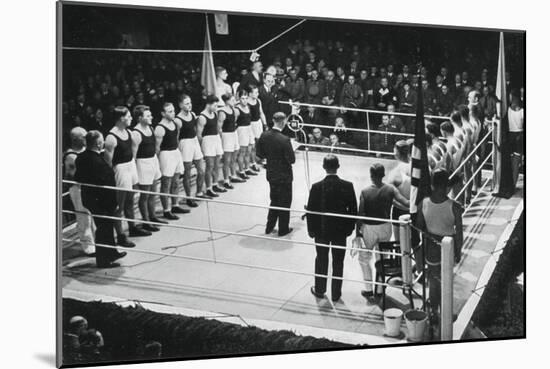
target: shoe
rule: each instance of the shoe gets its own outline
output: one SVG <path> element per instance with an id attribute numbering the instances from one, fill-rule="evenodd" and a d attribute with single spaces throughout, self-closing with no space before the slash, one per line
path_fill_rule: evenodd
<path id="1" fill-rule="evenodd" d="M 120 235 L 119 235 L 117 239 L 117 245 L 121 246 L 122 247 L 131 248 L 135 247 L 135 243 L 132 242 L 128 240 L 126 235 L 124 234 Z"/>
<path id="2" fill-rule="evenodd" d="M 150 217 L 150 221 L 156 223 L 167 224 L 169 223 L 165 221 L 155 217 L 151 218 Z"/>
<path id="3" fill-rule="evenodd" d="M 102 263 L 97 263 L 97 268 L 113 268 L 120 267 L 120 264 L 115 262 L 100 262 Z"/>
<path id="4" fill-rule="evenodd" d="M 132 237 L 138 237 L 151 236 L 152 234 L 152 233 L 145 229 L 136 227 L 133 227 L 129 229 L 129 236 Z"/>
<path id="5" fill-rule="evenodd" d="M 331 298 L 332 302 L 337 302 L 341 299 L 341 295 L 337 295 L 339 296 L 332 296 Z"/>
<path id="6" fill-rule="evenodd" d="M 207 195 L 211 198 L 215 197 L 219 197 L 219 195 L 212 190 L 210 189 L 209 188 L 206 192 L 206 196 Z"/>
<path id="7" fill-rule="evenodd" d="M 111 263 L 124 257 L 127 255 L 127 252 L 119 252 L 111 259 Z"/>
<path id="8" fill-rule="evenodd" d="M 257 176 L 258 174 L 258 173 L 250 169 L 247 169 L 245 172 L 246 175 L 253 176 Z"/>
<path id="9" fill-rule="evenodd" d="M 227 182 L 224 182 L 223 186 L 225 187 L 223 188 L 230 189 L 234 189 L 234 186 Z"/>
<path id="10" fill-rule="evenodd" d="M 265 230 L 265 234 L 267 235 L 272 233 L 274 230 L 275 226 L 274 225 L 272 226 L 266 226 Z"/>
<path id="11" fill-rule="evenodd" d="M 171 209 L 171 213 L 180 214 L 186 214 L 190 213 L 190 211 L 189 209 L 185 209 L 178 206 L 173 206 Z"/>
<path id="12" fill-rule="evenodd" d="M 368 300 L 374 299 L 375 295 L 374 291 L 370 291 L 362 290 L 361 293 L 362 296 Z"/>
<path id="13" fill-rule="evenodd" d="M 260 168 L 255 164 L 252 164 L 250 168 L 255 171 L 258 172 L 260 172 Z"/>
<path id="14" fill-rule="evenodd" d="M 192 208 L 198 207 L 197 201 L 196 203 L 194 200 L 189 199 L 187 200 L 186 201 L 187 206 L 188 206 Z"/>
<path id="15" fill-rule="evenodd" d="M 211 187 L 214 192 L 223 193 L 227 192 L 227 190 L 218 186 L 219 185 L 215 185 Z"/>
<path id="16" fill-rule="evenodd" d="M 310 291 L 316 298 L 321 299 L 325 298 L 325 294 L 323 293 L 318 293 L 313 285 L 312 287 L 311 285 L 310 290 Z"/>
<path id="17" fill-rule="evenodd" d="M 169 211 L 165 211 L 163 215 L 163 217 L 169 220 L 177 220 L 180 218 Z"/>
<path id="18" fill-rule="evenodd" d="M 244 183 L 245 181 L 244 179 L 232 177 L 230 179 L 231 184 L 232 183 Z"/>
<path id="19" fill-rule="evenodd" d="M 244 172 L 239 172 L 238 175 L 243 181 L 247 180 L 251 177 L 247 176 Z"/>
<path id="20" fill-rule="evenodd" d="M 144 224 L 142 228 L 144 230 L 151 232 L 156 232 L 160 231 L 160 228 L 154 225 L 150 224 Z"/>
<path id="21" fill-rule="evenodd" d="M 212 196 L 208 196 L 207 194 L 201 193 L 202 194 L 197 194 L 196 196 L 197 198 L 208 199 L 212 199 Z"/>
<path id="22" fill-rule="evenodd" d="M 289 228 L 288 230 L 281 232 L 280 229 L 278 234 L 280 237 L 285 236 L 289 234 L 293 231 L 293 228 Z"/>

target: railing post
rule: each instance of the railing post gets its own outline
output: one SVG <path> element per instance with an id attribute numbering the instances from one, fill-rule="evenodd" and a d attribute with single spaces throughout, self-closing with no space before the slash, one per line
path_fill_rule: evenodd
<path id="1" fill-rule="evenodd" d="M 412 288 L 412 269 L 411 246 L 411 228 L 409 223 L 411 218 L 409 214 L 399 216 L 399 220 L 406 223 L 401 223 L 399 226 L 400 244 L 400 248 L 402 255 L 402 271 L 403 285 L 408 288 Z"/>
<path id="2" fill-rule="evenodd" d="M 369 130 L 369 132 L 367 132 L 367 149 L 370 150 L 371 150 L 371 139 L 370 134 L 371 136 L 370 127 L 370 123 L 369 114 L 370 113 L 366 112 L 366 116 L 367 130 Z"/>
<path id="3" fill-rule="evenodd" d="M 441 338 L 442 341 L 448 341 L 452 340 L 453 322 L 453 294 L 454 264 L 454 241 L 452 237 L 444 237 L 441 243 L 441 312 L 440 316 Z"/>

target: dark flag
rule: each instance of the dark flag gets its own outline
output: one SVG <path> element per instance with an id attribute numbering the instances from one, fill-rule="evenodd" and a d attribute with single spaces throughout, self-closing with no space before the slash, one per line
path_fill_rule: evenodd
<path id="1" fill-rule="evenodd" d="M 497 105 L 497 120 L 495 140 L 493 151 L 493 161 L 494 165 L 493 170 L 494 190 L 493 195 L 495 196 L 507 198 L 511 197 L 514 191 L 514 187 L 512 175 L 511 156 L 508 139 L 509 126 L 507 113 L 508 111 L 508 94 L 506 90 L 505 60 L 504 37 L 502 31 L 500 34 L 499 53 L 498 66 L 497 71 L 496 96 L 499 101 Z"/>
<path id="2" fill-rule="evenodd" d="M 413 218 L 417 211 L 417 207 L 421 200 L 430 194 L 430 176 L 428 166 L 425 126 L 423 98 L 423 91 L 419 83 L 417 93 L 417 107 L 415 127 L 415 132 L 411 158 L 411 180 L 410 203 L 410 212 Z"/>

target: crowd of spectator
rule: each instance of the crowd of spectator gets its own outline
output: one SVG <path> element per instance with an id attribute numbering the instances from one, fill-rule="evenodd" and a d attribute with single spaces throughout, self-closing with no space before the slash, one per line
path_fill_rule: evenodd
<path id="1" fill-rule="evenodd" d="M 387 118 L 380 114 L 369 114 L 369 128 L 390 133 L 411 133 L 414 127 L 412 118 L 395 116 L 392 112 L 415 113 L 418 87 L 420 85 L 423 98 L 425 115 L 448 116 L 459 105 L 465 103 L 468 92 L 475 88 L 482 95 L 480 102 L 485 117 L 491 118 L 496 113 L 495 73 L 486 66 L 472 71 L 470 65 L 484 65 L 484 59 L 464 64 L 463 68 L 452 70 L 443 65 L 430 70 L 413 55 L 395 55 L 391 46 L 387 49 L 389 61 L 404 58 L 398 62 L 374 64 L 371 54 L 380 54 L 380 50 L 375 51 L 367 44 L 350 44 L 340 41 L 304 40 L 291 42 L 277 50 L 270 49 L 261 59 L 265 70 L 269 66 L 274 67 L 275 83 L 269 88 L 276 99 L 326 106 L 344 107 L 340 109 L 302 108 L 301 115 L 306 123 L 333 126 L 337 123 L 342 127 L 367 128 L 367 114 L 350 111 L 345 108 L 362 108 L 388 112 Z M 207 94 L 200 82 L 201 54 L 172 54 L 85 52 L 67 51 L 64 56 L 64 83 L 62 113 L 65 148 L 67 144 L 67 134 L 73 126 L 81 126 L 88 130 L 97 129 L 105 134 L 113 126 L 112 115 L 115 106 L 126 106 L 131 110 L 137 105 L 149 105 L 156 123 L 161 119 L 161 108 L 166 101 L 176 104 L 177 97 L 184 93 L 192 97 L 194 112 L 201 112 Z M 250 66 L 249 55 L 233 54 L 215 54 L 215 63 L 224 67 L 228 71 L 227 83 L 239 82 L 247 85 Z M 365 134 L 341 131 L 336 134 L 339 142 L 364 148 L 367 141 Z M 390 138 L 383 134 L 372 134 L 372 150 L 385 151 L 400 137 Z M 524 87 L 517 85 L 507 72 L 507 86 L 524 101 Z M 289 114 L 290 106 L 277 104 L 275 108 Z M 322 133 L 328 140 L 332 130 L 321 128 Z M 314 133 L 311 128 L 305 128 L 311 140 Z"/>

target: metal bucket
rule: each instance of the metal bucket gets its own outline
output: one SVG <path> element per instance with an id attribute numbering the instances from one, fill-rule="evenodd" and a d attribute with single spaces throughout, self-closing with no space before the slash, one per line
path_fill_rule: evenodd
<path id="1" fill-rule="evenodd" d="M 403 316 L 403 312 L 399 309 L 395 308 L 391 308 L 385 310 L 383 314 L 384 318 L 385 330 L 385 335 L 391 337 L 398 337 L 401 333 L 400 329 L 402 321 Z"/>
<path id="2" fill-rule="evenodd" d="M 407 339 L 413 342 L 421 342 L 424 338 L 425 332 L 427 324 L 427 320 L 428 316 L 427 313 L 421 310 L 408 310 L 404 315 L 407 328 L 408 332 Z"/>

